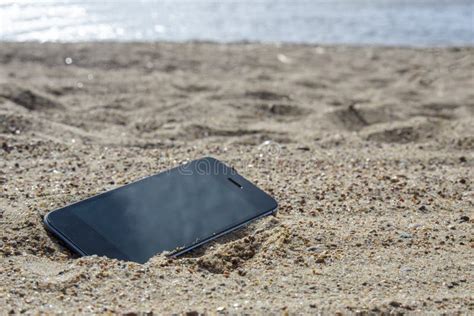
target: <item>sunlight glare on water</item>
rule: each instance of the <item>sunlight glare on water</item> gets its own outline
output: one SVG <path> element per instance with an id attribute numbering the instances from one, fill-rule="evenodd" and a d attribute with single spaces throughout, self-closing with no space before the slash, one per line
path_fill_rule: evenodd
<path id="1" fill-rule="evenodd" d="M 209 40 L 224 42 L 242 41 L 328 43 L 407 45 L 474 45 L 474 0 L 380 0 L 376 1 L 360 0 L 295 0 L 291 1 L 279 0 L 166 0 L 158 1 L 150 0 L 134 1 L 130 0 L 112 1 L 42 0 L 0 0 L 0 40 L 17 41 L 60 41 L 67 42 L 107 40 L 120 41 L 145 41 L 166 40 L 170 41 Z"/>

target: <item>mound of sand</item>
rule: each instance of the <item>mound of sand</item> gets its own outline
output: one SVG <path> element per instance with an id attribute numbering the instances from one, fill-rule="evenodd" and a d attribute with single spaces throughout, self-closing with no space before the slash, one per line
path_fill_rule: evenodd
<path id="1" fill-rule="evenodd" d="M 16 44 L 0 44 L 0 310 L 6 312 L 58 312 L 189 313 L 238 313 L 397 312 L 473 313 L 473 210 L 474 89 L 472 48 L 426 49 L 240 44 Z M 95 257 L 77 258 L 44 231 L 42 218 L 48 211 L 207 154 L 223 160 L 278 199 L 280 206 L 278 214 L 257 222 L 176 260 L 159 255 L 143 265 Z"/>

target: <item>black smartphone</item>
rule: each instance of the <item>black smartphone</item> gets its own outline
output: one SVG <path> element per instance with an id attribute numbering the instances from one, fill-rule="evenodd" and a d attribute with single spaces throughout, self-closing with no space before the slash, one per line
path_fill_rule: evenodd
<path id="1" fill-rule="evenodd" d="M 177 256 L 240 227 L 258 218 L 275 212 L 277 208 L 277 201 L 237 173 L 234 169 L 213 158 L 206 157 L 112 190 L 48 213 L 43 220 L 47 229 L 60 239 L 72 250 L 83 256 L 96 255 L 141 263 L 145 262 L 153 256 L 167 250 L 172 255 Z"/>

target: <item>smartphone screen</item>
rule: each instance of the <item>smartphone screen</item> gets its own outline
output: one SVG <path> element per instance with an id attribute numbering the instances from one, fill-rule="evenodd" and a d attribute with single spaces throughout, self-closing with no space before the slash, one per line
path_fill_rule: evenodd
<path id="1" fill-rule="evenodd" d="M 270 213 L 276 209 L 276 201 L 224 164 L 212 158 L 204 158 L 150 177 L 52 212 L 47 216 L 46 223 L 57 235 L 85 255 L 95 254 L 143 263 L 156 254 L 165 251 L 180 251 L 187 250 L 217 235 L 224 233 L 257 217 Z"/>

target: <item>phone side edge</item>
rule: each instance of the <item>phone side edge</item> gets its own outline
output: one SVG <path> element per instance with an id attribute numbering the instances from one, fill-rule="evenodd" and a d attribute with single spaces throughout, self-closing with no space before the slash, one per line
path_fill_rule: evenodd
<path id="1" fill-rule="evenodd" d="M 245 226 L 254 221 L 256 221 L 264 217 L 275 214 L 276 213 L 278 208 L 278 204 L 275 199 L 276 205 L 276 207 L 267 212 L 264 213 L 257 216 L 241 223 L 222 232 L 203 240 L 196 244 L 190 246 L 186 248 L 173 253 L 169 254 L 170 257 L 177 257 L 182 255 L 207 243 L 212 241 Z"/>
<path id="2" fill-rule="evenodd" d="M 52 233 L 55 237 L 61 240 L 67 247 L 68 248 L 75 253 L 80 255 L 81 256 L 87 256 L 88 254 L 86 253 L 77 246 L 63 234 L 57 229 L 55 228 L 53 223 L 51 222 L 49 218 L 51 213 L 55 212 L 58 210 L 54 210 L 49 212 L 45 215 L 43 219 L 43 223 L 47 230 Z"/>

